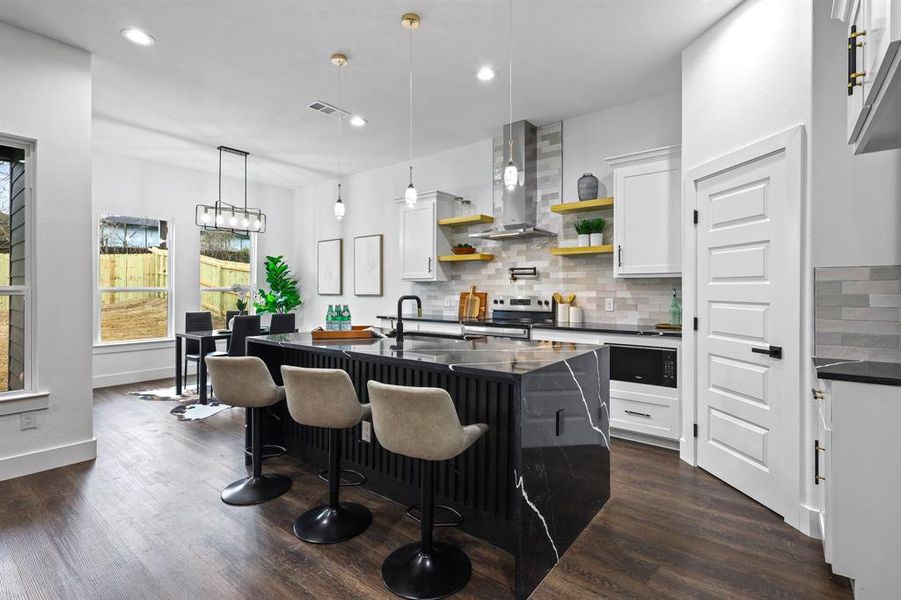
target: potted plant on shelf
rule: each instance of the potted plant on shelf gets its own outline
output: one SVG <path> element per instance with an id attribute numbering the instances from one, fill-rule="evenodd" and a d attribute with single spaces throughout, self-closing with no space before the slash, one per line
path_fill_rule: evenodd
<path id="1" fill-rule="evenodd" d="M 270 287 L 269 291 L 260 289 L 254 305 L 258 313 L 284 313 L 289 312 L 302 304 L 298 288 L 298 280 L 294 278 L 292 272 L 281 256 L 267 256 L 265 265 L 266 273 L 266 280 Z"/>
<path id="2" fill-rule="evenodd" d="M 586 247 L 590 246 L 591 220 L 587 219 L 582 219 L 573 224 L 578 236 L 578 247 Z"/>
<path id="3" fill-rule="evenodd" d="M 451 249 L 455 255 L 460 255 L 471 254 L 475 253 L 475 248 L 469 244 L 463 243 L 458 243 Z"/>
<path id="4" fill-rule="evenodd" d="M 606 225 L 606 220 L 602 218 L 590 219 L 591 226 L 590 227 L 590 246 L 599 246 L 603 245 L 603 231 Z"/>

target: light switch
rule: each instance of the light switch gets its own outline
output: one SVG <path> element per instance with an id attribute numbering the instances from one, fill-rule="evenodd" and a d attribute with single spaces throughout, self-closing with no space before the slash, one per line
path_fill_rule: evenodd
<path id="1" fill-rule="evenodd" d="M 609 312 L 614 311 L 614 299 L 612 298 L 606 298 L 605 301 L 605 311 Z"/>

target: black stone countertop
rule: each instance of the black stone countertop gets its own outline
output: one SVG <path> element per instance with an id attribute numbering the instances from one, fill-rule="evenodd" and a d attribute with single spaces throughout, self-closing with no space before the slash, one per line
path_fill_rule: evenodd
<path id="1" fill-rule="evenodd" d="M 653 325 L 637 325 L 583 322 L 578 324 L 549 322 L 547 323 L 535 323 L 530 326 L 535 329 L 555 329 L 559 330 L 606 333 L 625 335 L 659 336 L 681 338 L 681 331 L 665 330 L 656 329 Z M 403 320 L 408 321 L 419 321 L 477 325 L 514 325 L 508 321 L 495 321 L 491 319 L 475 320 L 460 319 L 455 316 L 447 316 L 435 314 L 424 314 L 420 316 L 412 315 L 404 315 Z M 396 315 L 377 315 L 377 319 L 387 319 L 396 320 Z"/>
<path id="2" fill-rule="evenodd" d="M 838 359 L 814 358 L 814 364 L 818 377 L 824 379 L 898 386 L 901 386 L 901 364 L 866 361 L 855 361 Z"/>
<path id="3" fill-rule="evenodd" d="M 309 333 L 292 333 L 248 338 L 248 343 L 256 343 L 366 359 L 381 359 L 387 362 L 420 363 L 429 363 L 449 370 L 509 378 L 540 369 L 567 359 L 597 350 L 602 346 L 552 342 L 540 342 L 491 338 L 486 340 L 408 339 L 399 347 L 394 339 L 380 339 L 314 341 Z"/>

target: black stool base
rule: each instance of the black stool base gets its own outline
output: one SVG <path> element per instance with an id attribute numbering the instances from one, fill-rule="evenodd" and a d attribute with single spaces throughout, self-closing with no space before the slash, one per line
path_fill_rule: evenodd
<path id="1" fill-rule="evenodd" d="M 258 504 L 276 498 L 289 490 L 292 483 L 291 479 L 285 476 L 274 474 L 266 474 L 257 478 L 251 477 L 233 482 L 222 491 L 221 500 L 227 504 L 240 506 Z"/>
<path id="2" fill-rule="evenodd" d="M 296 519 L 293 529 L 295 535 L 303 541 L 316 544 L 331 544 L 345 541 L 358 535 L 367 529 L 372 522 L 372 514 L 366 507 L 355 503 L 340 503 L 337 508 L 332 508 L 327 505 L 320 505 L 308 511 Z"/>
<path id="3" fill-rule="evenodd" d="M 420 552 L 421 545 L 418 541 L 404 546 L 391 553 L 382 564 L 382 577 L 387 588 L 396 595 L 412 600 L 428 600 L 442 598 L 453 594 L 464 588 L 470 579 L 472 570 L 470 559 L 463 550 L 456 546 L 440 542 L 432 542 L 432 552 L 427 556 Z"/>

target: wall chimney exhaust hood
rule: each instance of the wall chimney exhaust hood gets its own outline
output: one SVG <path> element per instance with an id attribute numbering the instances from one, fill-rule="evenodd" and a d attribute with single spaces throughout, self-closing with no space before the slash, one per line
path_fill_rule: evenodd
<path id="1" fill-rule="evenodd" d="M 538 237 L 556 237 L 557 234 L 536 227 L 537 217 L 537 127 L 526 120 L 522 120 L 505 126 L 503 131 L 504 153 L 499 165 L 494 165 L 495 183 L 502 191 L 502 207 L 499 214 L 495 214 L 496 227 L 478 233 L 470 234 L 471 238 L 498 240 L 513 239 L 524 239 Z M 505 141 L 513 139 L 513 162 L 520 168 L 520 183 L 511 190 L 503 185 L 502 176 L 503 168 L 510 159 L 510 145 Z"/>

